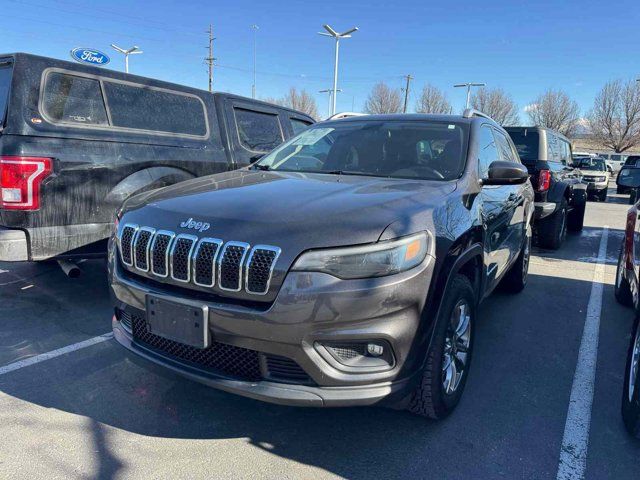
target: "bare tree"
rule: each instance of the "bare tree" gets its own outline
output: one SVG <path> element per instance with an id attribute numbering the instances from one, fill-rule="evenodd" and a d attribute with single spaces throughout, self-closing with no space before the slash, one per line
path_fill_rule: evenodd
<path id="1" fill-rule="evenodd" d="M 517 125 L 519 121 L 518 107 L 510 95 L 500 88 L 493 89 L 481 88 L 474 93 L 471 98 L 471 106 L 476 109 L 492 117 L 494 120 L 503 125 Z"/>
<path id="2" fill-rule="evenodd" d="M 640 143 L 640 85 L 634 81 L 624 82 L 620 80 L 615 80 L 607 83 L 599 92 L 594 102 L 594 106 L 587 116 L 588 124 L 595 139 L 618 153 L 625 151 Z"/>
<path id="3" fill-rule="evenodd" d="M 277 101 L 277 104 L 303 112 L 315 119 L 318 117 L 318 113 L 317 104 L 314 98 L 304 89 L 299 92 L 295 87 L 291 87 L 288 92 L 281 100 Z"/>
<path id="4" fill-rule="evenodd" d="M 365 104 L 365 112 L 372 114 L 379 114 L 396 113 L 400 112 L 402 108 L 402 104 L 400 91 L 396 89 L 392 89 L 383 82 L 380 82 L 374 86 Z"/>
<path id="5" fill-rule="evenodd" d="M 416 112 L 419 113 L 444 114 L 449 114 L 453 111 L 445 93 L 438 88 L 430 84 L 426 84 L 423 88 L 421 95 L 416 104 Z"/>
<path id="6" fill-rule="evenodd" d="M 573 100 L 563 91 L 550 89 L 540 96 L 530 105 L 526 109 L 531 121 L 536 125 L 554 129 L 567 136 L 571 135 L 575 130 L 580 119 L 579 114 L 579 105 Z"/>

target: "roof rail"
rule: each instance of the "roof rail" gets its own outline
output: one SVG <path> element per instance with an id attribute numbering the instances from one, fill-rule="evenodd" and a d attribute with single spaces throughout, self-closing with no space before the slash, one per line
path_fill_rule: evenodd
<path id="1" fill-rule="evenodd" d="M 327 121 L 332 120 L 342 119 L 345 118 L 361 116 L 368 115 L 363 113 L 349 112 L 341 112 L 333 115 L 332 115 L 326 119 Z"/>
<path id="2" fill-rule="evenodd" d="M 480 117 L 488 119 L 494 121 L 496 121 L 490 117 L 490 116 L 478 110 L 472 108 L 468 108 L 464 110 L 463 115 L 464 118 Z"/>

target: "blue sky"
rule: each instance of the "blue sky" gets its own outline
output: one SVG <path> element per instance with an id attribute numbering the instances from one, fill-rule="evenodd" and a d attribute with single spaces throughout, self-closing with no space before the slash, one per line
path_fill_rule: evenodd
<path id="1" fill-rule="evenodd" d="M 338 110 L 360 110 L 372 86 L 381 79 L 396 88 L 404 85 L 402 75 L 413 74 L 411 107 L 424 83 L 430 82 L 446 91 L 456 110 L 463 107 L 464 91 L 451 88 L 454 83 L 474 81 L 506 89 L 520 106 L 522 120 L 526 119 L 522 108 L 548 87 L 563 89 L 579 102 L 584 114 L 590 107 L 597 90 L 609 79 L 640 77 L 640 3 L 636 1 L 483 1 L 433 2 L 414 0 L 392 3 L 387 0 L 259 1 L 239 0 L 155 1 L 131 2 L 112 0 L 108 3 L 77 0 L 4 0 L 0 17 L 0 52 L 23 51 L 65 59 L 74 46 L 98 48 L 113 58 L 108 68 L 123 69 L 123 58 L 108 46 L 113 42 L 125 47 L 137 44 L 145 53 L 131 58 L 131 72 L 206 89 L 206 52 L 208 23 L 214 24 L 217 64 L 214 73 L 214 89 L 251 96 L 253 40 L 251 24 L 259 24 L 257 97 L 280 97 L 292 86 L 305 89 L 316 96 L 321 114 L 327 113 L 327 96 L 316 91 L 332 86 L 333 41 L 316 34 L 326 22 L 341 31 L 357 25 L 361 30 L 341 44 L 340 88 L 344 91 L 338 98 Z"/>

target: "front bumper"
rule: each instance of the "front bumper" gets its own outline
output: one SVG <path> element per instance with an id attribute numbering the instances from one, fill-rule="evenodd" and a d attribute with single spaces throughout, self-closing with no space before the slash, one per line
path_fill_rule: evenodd
<path id="1" fill-rule="evenodd" d="M 604 190 L 608 189 L 608 181 L 603 181 L 605 182 L 589 182 L 585 185 L 587 185 L 587 193 L 598 193 L 603 191 Z"/>
<path id="2" fill-rule="evenodd" d="M 114 316 L 113 329 L 116 340 L 139 358 L 145 359 L 156 365 L 215 388 L 257 399 L 281 404 L 307 406 L 345 406 L 399 403 L 412 390 L 423 363 L 430 324 L 422 318 L 435 261 L 429 256 L 422 264 L 409 271 L 388 277 L 344 281 L 322 273 L 289 272 L 275 301 L 265 310 L 190 298 L 167 285 L 153 286 L 139 282 L 115 265 L 110 272 L 111 292 L 116 309 L 138 315 L 144 315 L 147 294 L 152 294 L 172 301 L 208 307 L 210 336 L 217 342 L 257 351 L 261 354 L 281 356 L 295 361 L 313 381 L 309 384 L 298 384 L 271 380 L 268 376 L 259 381 L 247 381 L 187 363 L 140 343 Z M 366 342 L 370 340 L 384 342 L 392 349 L 394 360 L 387 368 L 355 368 L 327 358 L 321 345 L 335 343 Z"/>

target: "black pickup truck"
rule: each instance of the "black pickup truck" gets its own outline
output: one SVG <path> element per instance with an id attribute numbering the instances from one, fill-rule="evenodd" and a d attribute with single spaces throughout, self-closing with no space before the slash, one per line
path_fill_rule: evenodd
<path id="1" fill-rule="evenodd" d="M 303 113 L 235 95 L 209 92 L 134 75 L 28 54 L 17 53 L 0 56 L 0 261 L 36 261 L 54 258 L 70 258 L 104 254 L 115 209 L 131 195 L 201 176 L 228 171 L 248 165 L 284 141 L 313 123 L 313 119 Z"/>

